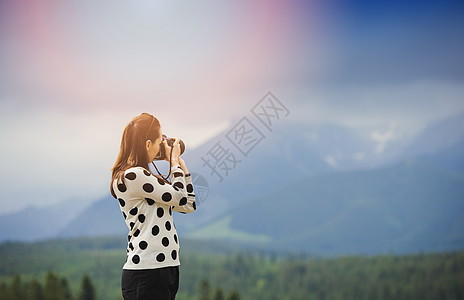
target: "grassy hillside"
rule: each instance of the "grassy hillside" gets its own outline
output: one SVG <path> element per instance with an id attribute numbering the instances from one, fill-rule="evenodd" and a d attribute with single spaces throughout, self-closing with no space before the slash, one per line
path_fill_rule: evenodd
<path id="1" fill-rule="evenodd" d="M 308 256 L 273 255 L 269 253 L 245 252 L 228 245 L 182 240 L 181 245 L 181 284 L 177 300 L 192 300 L 201 295 L 212 300 L 221 299 L 219 294 L 226 296 L 237 290 L 241 299 L 259 300 L 280 299 L 407 299 L 462 299 L 464 295 L 464 252 L 417 254 L 398 256 L 389 255 L 377 256 L 350 256 L 334 258 L 320 258 Z M 3 291 L 13 284 L 13 274 L 21 274 L 21 282 L 26 283 L 36 278 L 43 284 L 47 271 L 50 270 L 68 280 L 72 295 L 78 295 L 83 274 L 88 274 L 96 288 L 98 300 L 120 299 L 120 275 L 125 256 L 125 240 L 118 238 L 84 238 L 86 239 L 56 240 L 30 244 L 18 243 L 5 243 L 0 245 L 0 282 L 3 282 Z"/>

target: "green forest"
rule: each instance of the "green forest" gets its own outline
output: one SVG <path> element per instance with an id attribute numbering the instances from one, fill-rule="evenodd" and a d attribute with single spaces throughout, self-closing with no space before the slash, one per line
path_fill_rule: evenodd
<path id="1" fill-rule="evenodd" d="M 180 285 L 176 300 L 245 300 L 274 299 L 278 300 L 321 299 L 464 299 L 464 251 L 399 255 L 388 254 L 371 256 L 316 257 L 304 254 L 265 253 L 261 251 L 240 250 L 218 244 L 183 240 L 181 246 Z M 125 244 L 120 238 L 89 238 L 45 241 L 32 243 L 4 243 L 0 245 L 0 299 L 69 300 L 79 299 L 94 300 L 121 299 L 120 283 L 121 269 L 125 259 Z"/>

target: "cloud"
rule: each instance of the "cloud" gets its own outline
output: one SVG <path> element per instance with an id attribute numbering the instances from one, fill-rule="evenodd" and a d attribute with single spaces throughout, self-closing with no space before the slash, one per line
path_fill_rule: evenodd
<path id="1" fill-rule="evenodd" d="M 358 152 L 354 154 L 353 157 L 356 160 L 363 160 L 365 157 L 365 153 L 363 152 Z"/>
<path id="2" fill-rule="evenodd" d="M 332 167 L 336 167 L 338 165 L 337 162 L 334 157 L 330 155 L 326 155 L 324 158 L 324 160 L 326 163 Z"/>
<path id="3" fill-rule="evenodd" d="M 323 4 L 306 4 L 277 0 L 241 3 L 212 1 L 185 3 L 162 1 L 82 1 L 72 4 L 26 0 L 5 5 L 0 12 L 1 70 L 0 77 L 0 138 L 5 142 L 0 149 L 2 163 L 1 210 L 12 210 L 31 203 L 49 203 L 72 197 L 95 197 L 107 192 L 109 171 L 116 157 L 123 127 L 131 118 L 145 111 L 157 116 L 167 134 L 180 137 L 192 148 L 230 126 L 231 121 L 249 113 L 249 109 L 269 91 L 290 109 L 289 122 L 312 123 L 334 123 L 356 129 L 367 138 L 374 134 L 379 154 L 393 137 L 387 134 L 392 129 L 395 139 L 410 138 L 430 122 L 464 111 L 463 62 L 464 44 L 459 36 L 462 25 L 461 10 L 445 16 L 442 11 L 436 19 L 422 12 L 416 16 L 397 18 L 393 10 L 385 15 L 366 13 L 359 18 L 351 18 L 349 11 Z M 326 162 L 333 166 L 338 163 L 332 155 L 326 155 Z M 355 159 L 362 159 L 364 154 L 354 153 Z M 316 143 L 320 137 L 308 135 Z"/>
<path id="4" fill-rule="evenodd" d="M 3 70 L 9 75 L 2 77 L 2 87 L 5 92 L 27 105 L 40 101 L 40 105 L 82 111 L 97 109 L 115 110 L 119 107 L 152 107 L 157 110 L 164 106 L 174 110 L 181 106 L 190 111 L 199 107 L 205 107 L 214 112 L 234 108 L 244 95 L 254 89 L 264 93 L 270 88 L 267 83 L 275 81 L 291 71 L 291 50 L 300 45 L 293 33 L 298 31 L 296 18 L 291 15 L 291 5 L 278 0 L 252 3 L 228 3 L 213 1 L 194 3 L 159 2 L 150 4 L 146 1 L 125 2 L 105 1 L 98 2 L 82 1 L 76 4 L 64 3 L 58 6 L 49 1 L 41 4 L 26 0 L 31 9 L 24 9 L 20 4 L 11 4 L 2 15 L 8 15 L 1 30 Z"/>
<path id="5" fill-rule="evenodd" d="M 20 104 L 9 99 L 0 102 L 0 140 L 5 141 L 0 149 L 2 172 L 2 178 L 0 185 L 1 213 L 17 210 L 27 205 L 41 206 L 69 199 L 96 199 L 107 193 L 111 169 L 118 154 L 123 129 L 129 120 L 141 112 L 136 110 L 118 111 L 97 110 L 90 112 L 69 112 L 58 109 L 25 109 Z M 160 116 L 163 132 L 183 139 L 189 150 L 194 148 L 230 125 L 226 120 L 204 124 L 185 122 L 178 118 L 173 119 Z"/>
<path id="6" fill-rule="evenodd" d="M 388 131 L 383 133 L 376 131 L 372 132 L 371 137 L 373 140 L 379 143 L 385 143 L 393 138 L 394 138 L 394 132 L 391 130 Z"/>
<path id="7" fill-rule="evenodd" d="M 464 42 L 461 31 L 464 25 L 464 6 L 456 1 L 426 1 L 419 4 L 379 1 L 368 4 L 362 1 L 355 1 L 357 5 L 348 0 L 348 4 L 341 12 L 338 20 L 333 23 L 330 39 L 332 45 L 329 49 L 331 61 L 326 65 L 325 80 L 338 85 L 361 85 L 393 84 L 428 80 L 449 81 L 464 81 Z"/>
<path id="8" fill-rule="evenodd" d="M 302 86 L 296 85 L 276 90 L 275 94 L 281 101 L 285 101 L 291 112 L 290 119 L 295 122 L 322 123 L 333 123 L 355 129 L 368 138 L 374 130 L 384 132 L 394 128 L 396 139 L 411 138 L 431 122 L 446 118 L 464 111 L 464 86 L 456 82 L 434 81 L 427 80 L 412 83 L 373 85 L 338 86 L 334 85 L 312 85 Z"/>
<path id="9" fill-rule="evenodd" d="M 372 131 L 371 136 L 372 140 L 376 141 L 377 145 L 375 149 L 375 153 L 377 154 L 381 154 L 384 150 L 386 146 L 387 142 L 393 139 L 395 135 L 393 131 L 394 130 L 390 130 L 382 133 L 378 131 Z"/>

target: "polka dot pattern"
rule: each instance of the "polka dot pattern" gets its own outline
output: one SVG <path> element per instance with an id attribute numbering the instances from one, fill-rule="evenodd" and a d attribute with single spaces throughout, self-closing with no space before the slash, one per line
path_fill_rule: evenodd
<path id="1" fill-rule="evenodd" d="M 160 206 L 157 210 L 157 216 L 160 218 L 162 218 L 164 214 L 164 209 L 161 207 Z"/>
<path id="2" fill-rule="evenodd" d="M 132 262 L 135 264 L 138 264 L 140 261 L 140 257 L 138 255 L 134 255 L 132 258 Z"/>
<path id="3" fill-rule="evenodd" d="M 172 197 L 172 196 L 169 192 L 165 192 L 162 196 L 162 200 L 166 202 L 167 202 L 171 201 Z"/>
<path id="4" fill-rule="evenodd" d="M 157 236 L 159 234 L 160 230 L 158 225 L 154 225 L 156 226 L 153 226 L 152 230 L 152 234 L 153 236 Z"/>
<path id="5" fill-rule="evenodd" d="M 136 174 L 134 172 L 130 172 L 126 174 L 125 177 L 127 179 L 131 180 L 135 180 L 136 178 Z"/>
<path id="6" fill-rule="evenodd" d="M 155 176 L 148 170 L 141 167 L 135 167 L 126 170 L 122 181 L 114 184 L 114 192 L 124 218 L 130 229 L 127 239 L 127 250 L 125 268 L 150 269 L 172 265 L 172 262 L 178 262 L 180 253 L 179 244 L 176 228 L 172 218 L 174 210 L 180 206 L 183 213 L 193 211 L 196 207 L 194 201 L 190 207 L 188 200 L 193 192 L 193 187 L 190 176 L 185 176 L 181 167 L 171 170 L 173 184 L 168 183 L 164 180 Z"/>
<path id="7" fill-rule="evenodd" d="M 187 199 L 188 198 L 184 197 L 180 199 L 179 204 L 181 206 L 187 204 Z"/>
<path id="8" fill-rule="evenodd" d="M 122 193 L 124 193 L 127 189 L 126 185 L 123 183 L 119 183 L 117 186 L 119 191 Z"/>
<path id="9" fill-rule="evenodd" d="M 166 230 L 170 231 L 171 229 L 171 223 L 168 221 L 166 221 L 165 226 Z"/>
<path id="10" fill-rule="evenodd" d="M 139 244 L 139 248 L 143 250 L 144 250 L 148 247 L 148 243 L 145 241 L 141 241 Z"/>
<path id="11" fill-rule="evenodd" d="M 143 186 L 143 190 L 148 193 L 149 193 L 153 192 L 154 188 L 152 184 L 148 183 L 145 183 Z"/>
<path id="12" fill-rule="evenodd" d="M 183 183 L 181 182 L 176 182 L 172 185 L 175 187 L 180 188 L 178 189 L 183 189 L 184 187 Z"/>
<path id="13" fill-rule="evenodd" d="M 142 223 L 144 222 L 146 218 L 145 215 L 141 214 L 138 216 L 138 219 L 141 224 Z"/>
<path id="14" fill-rule="evenodd" d="M 157 261 L 159 262 L 163 262 L 165 259 L 165 255 L 163 253 L 159 253 L 156 258 Z"/>

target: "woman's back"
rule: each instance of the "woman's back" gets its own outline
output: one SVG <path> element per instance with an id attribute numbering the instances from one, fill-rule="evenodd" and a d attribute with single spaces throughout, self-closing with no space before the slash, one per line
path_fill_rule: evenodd
<path id="1" fill-rule="evenodd" d="M 185 175 L 179 165 L 174 165 L 171 170 L 172 176 L 172 185 L 156 177 L 143 167 L 133 167 L 124 171 L 124 181 L 116 179 L 113 183 L 113 188 L 118 199 L 122 213 L 129 230 L 128 238 L 127 257 L 124 269 L 148 269 L 179 265 L 179 243 L 177 233 L 173 221 L 173 211 L 188 212 L 195 210 L 195 206 L 191 176 Z"/>

